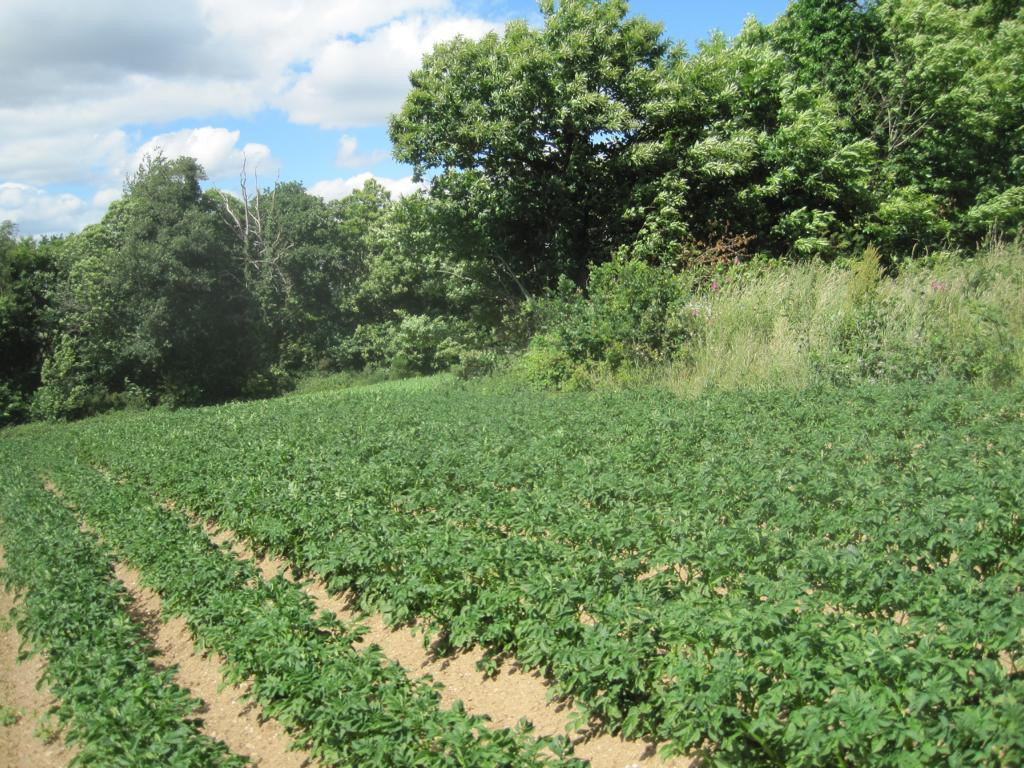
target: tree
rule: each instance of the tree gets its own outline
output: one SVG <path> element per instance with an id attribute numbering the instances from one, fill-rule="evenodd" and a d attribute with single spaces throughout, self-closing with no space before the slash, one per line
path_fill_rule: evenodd
<path id="1" fill-rule="evenodd" d="M 875 74 L 869 62 L 881 60 L 889 53 L 882 19 L 878 11 L 879 0 L 793 0 L 782 15 L 770 28 L 771 43 L 785 58 L 786 68 L 800 85 L 822 88 L 832 95 L 842 115 L 852 121 L 862 136 L 872 132 L 874 116 L 868 95 Z"/>
<path id="2" fill-rule="evenodd" d="M 42 385 L 35 407 L 40 415 L 55 417 L 77 416 L 132 400 L 190 404 L 214 402 L 246 394 L 265 371 L 267 358 L 255 306 L 246 290 L 237 247 L 210 199 L 204 196 L 199 183 L 204 177 L 202 169 L 191 157 L 168 160 L 160 156 L 147 159 L 125 186 L 124 197 L 113 204 L 104 219 L 71 239 L 67 245 L 72 262 L 67 284 L 60 294 L 60 334 L 42 370 Z"/>
<path id="3" fill-rule="evenodd" d="M 449 197 L 460 195 L 466 208 L 479 217 L 491 250 L 503 258 L 491 268 L 511 273 L 527 292 L 545 288 L 564 272 L 582 282 L 589 263 L 605 260 L 624 237 L 618 225 L 632 186 L 646 171 L 634 149 L 649 137 L 649 113 L 659 98 L 663 71 L 672 53 L 659 25 L 638 17 L 628 18 L 625 0 L 545 0 L 540 4 L 545 24 L 539 31 L 520 21 L 508 24 L 502 37 L 494 33 L 476 42 L 460 38 L 436 47 L 410 77 L 412 89 L 402 109 L 390 123 L 396 158 L 413 165 L 418 178 L 440 170 L 434 182 Z"/>
<path id="4" fill-rule="evenodd" d="M 887 56 L 877 62 L 872 93 L 876 112 L 875 135 L 887 161 L 887 178 L 882 180 L 892 191 L 887 206 L 894 221 L 914 220 L 903 201 L 910 201 L 914 209 L 930 208 L 932 229 L 936 219 L 949 224 L 962 237 L 980 237 L 991 227 L 1009 230 L 1024 223 L 1024 211 L 1019 202 L 1024 191 L 1024 132 L 1020 117 L 1024 110 L 1024 9 L 1018 3 L 1013 11 L 1000 2 L 952 2 L 948 0 L 887 0 L 877 9 L 884 22 Z M 897 233 L 897 243 L 905 247 L 922 237 L 915 227 Z"/>
<path id="5" fill-rule="evenodd" d="M 56 252 L 60 246 L 61 240 L 46 240 L 18 239 L 13 222 L 0 222 L 0 358 L 3 362 L 0 372 L 0 426 L 27 418 L 32 394 L 39 384 L 41 367 L 51 316 L 51 298 L 59 276 Z"/>

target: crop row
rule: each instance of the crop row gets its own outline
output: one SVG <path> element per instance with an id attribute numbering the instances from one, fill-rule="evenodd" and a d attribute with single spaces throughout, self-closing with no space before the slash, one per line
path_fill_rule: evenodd
<path id="1" fill-rule="evenodd" d="M 93 537 L 79 530 L 76 518 L 43 489 L 38 477 L 17 466 L 11 466 L 0 494 L 0 538 L 7 558 L 0 580 L 21 597 L 15 611 L 17 630 L 34 652 L 46 654 L 44 679 L 59 701 L 56 712 L 65 729 L 65 740 L 77 747 L 77 765 L 111 768 L 150 765 L 196 768 L 246 765 L 245 761 L 199 731 L 197 715 L 198 702 L 172 681 L 173 669 L 158 670 L 150 661 L 152 647 L 128 613 L 129 597 L 114 576 L 111 561 Z"/>
<path id="2" fill-rule="evenodd" d="M 57 452 L 48 453 L 48 471 L 85 520 L 96 528 L 118 557 L 141 571 L 143 583 L 160 593 L 165 613 L 184 617 L 199 646 L 217 651 L 226 659 L 229 682 L 251 680 L 250 696 L 261 705 L 264 715 L 275 718 L 292 734 L 296 748 L 306 749 L 325 766 L 530 766 L 579 764 L 574 759 L 558 757 L 568 749 L 564 739 L 534 739 L 526 726 L 515 730 L 487 728 L 484 719 L 468 715 L 460 706 L 440 710 L 437 690 L 427 679 L 411 681 L 400 666 L 385 659 L 377 647 L 357 651 L 353 646 L 363 630 L 343 624 L 327 614 L 317 615 L 312 599 L 299 587 L 280 576 L 265 582 L 256 567 L 213 545 L 201 528 L 161 507 L 148 492 L 104 476 L 90 466 L 61 461 Z"/>
<path id="3" fill-rule="evenodd" d="M 906 386 L 768 396 L 722 395 L 700 401 L 666 401 L 663 395 L 549 396 L 469 391 L 365 391 L 91 422 L 72 431 L 69 450 L 238 531 L 256 545 L 320 575 L 334 590 L 354 589 L 367 609 L 382 610 L 397 623 L 425 616 L 449 648 L 477 645 L 541 670 L 611 730 L 671 743 L 671 751 L 702 749 L 723 764 L 1011 764 L 1024 758 L 1024 612 L 1021 510 L 1024 505 L 1024 408 L 1020 392 L 987 393 L 953 385 Z"/>

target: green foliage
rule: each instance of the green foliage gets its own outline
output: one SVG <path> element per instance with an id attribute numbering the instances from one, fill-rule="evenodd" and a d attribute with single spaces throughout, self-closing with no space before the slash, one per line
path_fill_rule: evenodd
<path id="1" fill-rule="evenodd" d="M 903 369 L 996 381 L 1014 377 L 1016 342 L 976 307 L 957 309 L 955 327 L 933 342 L 875 343 L 893 327 L 894 310 L 855 300 L 864 318 L 818 316 L 825 326 L 807 334 L 808 318 L 788 311 L 768 324 L 717 323 L 698 306 L 724 268 L 765 258 L 843 263 L 874 247 L 884 265 L 1021 234 L 1024 219 L 1024 9 L 1010 0 L 797 0 L 770 26 L 750 20 L 734 39 L 715 33 L 691 52 L 665 38 L 660 25 L 630 13 L 626 0 L 543 0 L 540 26 L 516 20 L 477 41 L 459 37 L 436 46 L 410 76 L 411 92 L 389 126 L 396 153 L 430 189 L 396 201 L 376 182 L 328 204 L 293 183 L 233 196 L 199 189 L 203 171 L 190 159 L 147 161 L 101 223 L 59 243 L 17 242 L 9 226 L 0 231 L 0 352 L 14 363 L 0 382 L 0 421 L 35 416 L 60 419 L 140 403 L 207 403 L 280 392 L 302 372 L 383 369 L 397 376 L 456 367 L 461 376 L 491 368 L 496 355 L 535 337 L 520 364 L 528 379 L 549 385 L 623 379 L 642 365 L 671 360 L 704 368 L 698 379 L 741 385 L 742 356 L 758 382 L 806 382 L 824 372 L 820 360 L 868 360 L 867 345 L 895 355 L 884 377 Z M 947 355 L 949 333 L 963 343 L 952 349 L 995 350 L 994 338 L 1007 339 L 1008 355 L 980 354 L 980 368 Z M 550 322 L 541 317 L 563 278 L 589 297 L 569 299 Z M 694 344 L 695 337 L 725 339 L 724 326 L 737 330 L 724 354 Z M 942 359 L 914 358 L 926 346 Z M 732 318 L 757 312 L 740 305 Z M 826 337 L 845 352 L 832 356 Z M 815 305 L 786 301 L 814 314 Z"/>
<path id="2" fill-rule="evenodd" d="M 16 708 L 6 705 L 0 705 L 0 727 L 8 727 L 17 724 L 23 715 L 22 711 Z"/>
<path id="3" fill-rule="evenodd" d="M 1014 186 L 995 194 L 987 193 L 979 196 L 979 201 L 966 212 L 965 221 L 968 230 L 976 236 L 991 235 L 1011 235 L 1024 236 L 1024 186 Z"/>
<path id="4" fill-rule="evenodd" d="M 998 386 L 1007 385 L 1024 377 L 1024 260 L 1022 246 L 996 242 L 968 260 L 956 253 L 934 256 L 927 261 L 906 260 L 888 276 L 879 249 L 869 246 L 854 261 L 832 265 L 753 262 L 693 269 L 682 275 L 622 256 L 593 270 L 587 297 L 565 280 L 558 291 L 529 305 L 534 335 L 511 369 L 519 378 L 546 388 L 584 388 L 652 378 L 673 389 L 691 392 L 712 389 L 802 388 L 816 382 L 933 380 L 946 377 Z"/>
<path id="5" fill-rule="evenodd" d="M 533 738 L 526 723 L 514 729 L 489 729 L 483 718 L 467 714 L 461 704 L 440 710 L 438 689 L 426 678 L 410 679 L 399 665 L 384 658 L 378 646 L 355 648 L 366 630 L 319 613 L 311 597 L 297 584 L 280 576 L 265 581 L 256 566 L 213 544 L 202 527 L 156 503 L 149 489 L 102 475 L 90 466 L 78 464 L 74 452 L 55 452 L 44 443 L 19 444 L 28 471 L 46 470 L 54 479 L 68 508 L 52 513 L 77 532 L 74 510 L 122 560 L 141 570 L 143 583 L 161 594 L 165 614 L 184 617 L 199 647 L 217 652 L 225 661 L 228 683 L 251 681 L 247 696 L 291 734 L 295 748 L 307 750 L 321 766 L 456 768 L 460 766 L 550 767 L 581 768 L 581 761 L 561 757 L 572 750 L 563 738 Z M 125 631 L 127 623 L 113 615 L 109 599 L 92 606 L 66 643 L 78 648 L 95 646 L 91 655 L 74 660 L 81 675 L 104 674 L 108 666 L 98 654 L 105 651 L 102 618 Z M 159 730 L 167 727 L 160 712 L 136 725 L 146 737 L 136 739 L 125 765 L 220 765 L 209 741 L 204 761 L 158 754 L 168 747 Z M 8 522 L 7 540 L 17 548 L 35 540 L 23 528 L 40 528 L 42 542 L 53 536 L 45 510 L 55 507 L 57 499 L 41 500 L 29 499 L 20 524 Z M 66 565 L 54 579 L 87 597 L 90 573 Z M 107 692 L 91 688 L 93 718 L 117 721 L 117 706 L 105 707 Z M 65 605 L 76 595 L 46 593 L 51 625 L 65 622 Z M 140 697 L 137 676 L 111 686 L 123 698 Z M 53 566 L 42 556 L 34 571 L 18 558 L 19 573 L 34 574 Z M 166 684 L 173 672 L 169 669 L 156 678 Z M 179 732 L 195 726 L 175 719 Z M 109 576 L 109 561 L 104 561 L 103 576 Z M 77 602 L 69 610 L 82 613 Z M 195 738 L 186 745 L 196 751 Z"/>
<path id="6" fill-rule="evenodd" d="M 222 194 L 219 203 L 225 220 L 234 230 L 244 252 L 246 287 L 256 300 L 279 366 L 288 371 L 308 370 L 327 363 L 337 337 L 351 333 L 356 323 L 358 293 L 366 281 L 370 257 L 370 237 L 391 209 L 390 193 L 375 181 L 371 180 L 341 200 L 328 203 L 306 192 L 299 183 L 292 182 L 265 189 L 246 202 Z"/>
<path id="7" fill-rule="evenodd" d="M 909 379 L 934 380 L 945 376 L 1004 387 L 1024 376 L 1024 313 L 1021 309 L 1024 287 L 1020 272 L 1021 248 L 996 246 L 987 254 L 959 266 L 949 257 L 935 261 L 931 268 L 908 266 L 896 281 L 881 285 L 873 301 L 860 303 L 837 323 L 825 347 L 810 350 L 821 376 L 841 383 L 861 379 L 898 381 Z"/>
<path id="8" fill-rule="evenodd" d="M 868 231 L 873 240 L 892 254 L 906 253 L 921 243 L 939 243 L 946 239 L 952 230 L 941 209 L 941 200 L 938 196 L 925 193 L 915 186 L 897 188 L 892 194 L 880 203 L 873 221 L 868 226 Z"/>
<path id="9" fill-rule="evenodd" d="M 93 537 L 80 531 L 74 515 L 42 488 L 40 478 L 5 452 L 4 463 L 9 468 L 0 498 L 0 536 L 6 561 L 0 580 L 21 597 L 14 612 L 18 631 L 30 652 L 45 654 L 46 663 L 43 680 L 59 700 L 54 721 L 41 721 L 36 734 L 48 743 L 64 731 L 66 741 L 77 749 L 72 766 L 163 765 L 180 768 L 241 767 L 246 761 L 230 753 L 225 745 L 201 733 L 197 709 L 200 703 L 173 682 L 174 670 L 154 668 L 149 657 L 155 653 L 140 628 L 129 616 L 129 599 L 122 585 L 113 577 L 113 564 Z M 13 709 L 1 707 L 2 725 L 10 725 L 19 715 Z"/>
<path id="10" fill-rule="evenodd" d="M 71 270 L 58 298 L 59 335 L 43 367 L 35 414 L 47 418 L 69 418 L 115 406 L 124 398 L 180 404 L 213 402 L 244 394 L 248 381 L 268 364 L 253 303 L 243 284 L 242 264 L 212 202 L 199 190 L 203 171 L 190 157 L 170 161 L 158 157 L 149 159 L 126 185 L 125 197 L 114 203 L 102 222 L 88 228 L 65 243 Z"/>
<path id="11" fill-rule="evenodd" d="M 52 321 L 51 298 L 60 273 L 55 254 L 60 242 L 51 240 L 38 242 L 28 239 L 17 240 L 12 222 L 1 222 L 0 227 L 0 360 L 4 361 L 0 375 L 0 426 L 24 420 L 28 416 L 32 393 L 39 385 L 40 368 L 46 341 Z"/>
<path id="12" fill-rule="evenodd" d="M 657 26 L 637 17 L 627 19 L 625 2 L 578 1 L 544 4 L 544 27 L 535 30 L 518 21 L 479 42 L 460 40 L 438 46 L 411 77 L 413 89 L 390 128 L 398 155 L 421 173 L 438 168 L 432 194 L 459 201 L 464 217 L 501 258 L 492 271 L 511 274 L 530 294 L 552 287 L 561 273 L 583 286 L 589 263 L 600 264 L 624 246 L 638 259 L 685 266 L 717 244 L 740 236 L 755 250 L 778 256 L 833 259 L 875 243 L 889 257 L 940 246 L 948 239 L 968 245 L 994 231 L 1011 237 L 1021 225 L 1020 187 L 1024 184 L 1024 137 L 1018 119 L 1024 108 L 1024 15 L 1012 4 L 916 0 L 793 2 L 778 21 L 767 27 L 750 22 L 734 40 L 714 35 L 691 56 L 664 41 Z"/>
<path id="13" fill-rule="evenodd" d="M 351 387 L 375 384 L 389 380 L 388 371 L 377 369 L 366 369 L 358 372 L 348 371 L 327 374 L 321 373 L 311 374 L 298 379 L 295 384 L 294 393 L 298 395 L 322 393 Z"/>
<path id="14" fill-rule="evenodd" d="M 588 379 L 667 362 L 689 341 L 698 324 L 686 305 L 688 296 L 682 280 L 667 266 L 656 266 L 622 255 L 592 270 L 586 299 L 566 281 L 561 282 L 557 291 L 530 308 L 540 329 L 519 361 L 518 370 L 529 381 L 546 386 L 582 386 Z"/>
<path id="15" fill-rule="evenodd" d="M 645 139 L 647 108 L 656 99 L 669 46 L 659 26 L 640 17 L 628 17 L 626 1 L 565 0 L 540 4 L 545 26 L 538 30 L 519 20 L 508 24 L 503 35 L 491 34 L 478 41 L 461 38 L 439 45 L 410 76 L 412 90 L 390 126 L 397 159 L 413 164 L 419 177 L 432 169 L 443 169 L 439 182 L 475 217 L 490 249 L 501 254 L 504 264 L 531 294 L 550 286 L 564 272 L 581 281 L 588 263 L 608 258 L 630 181 L 639 173 L 633 152 Z M 467 183 L 452 183 L 452 176 L 462 176 Z"/>
<path id="16" fill-rule="evenodd" d="M 315 628 L 308 605 L 286 581 L 262 582 L 253 568 L 211 548 L 202 531 L 149 501 L 166 497 L 245 538 L 256 551 L 275 553 L 398 624 L 420 618 L 441 651 L 480 646 L 542 672 L 607 730 L 666 743 L 669 755 L 695 750 L 723 765 L 1008 765 L 1024 760 L 1019 583 L 1024 576 L 1019 505 L 1024 475 L 1019 447 L 1024 434 L 1019 387 L 1001 392 L 948 382 L 809 389 L 796 398 L 788 391 L 719 393 L 696 399 L 670 398 L 663 391 L 550 395 L 462 386 L 372 387 L 218 408 L 105 418 L 54 431 L 16 432 L 8 450 L 45 460 L 84 516 L 144 571 L 208 644 L 257 677 L 273 676 L 276 716 L 294 716 L 315 745 L 337 747 L 339 759 L 362 759 L 374 737 L 350 725 L 362 721 L 365 696 L 347 696 L 340 739 L 321 726 L 351 665 L 383 678 L 366 723 L 394 717 L 388 750 L 400 755 L 425 732 L 462 740 L 463 722 L 425 707 L 373 657 L 357 662 L 345 627 Z M 88 465 L 104 465 L 127 482 L 103 481 Z M 970 278 L 979 291 L 988 280 L 981 271 Z M 845 285 L 836 280 L 837 303 L 846 302 Z M 275 660 L 287 656 L 288 668 L 275 676 Z"/>
<path id="17" fill-rule="evenodd" d="M 469 380 L 484 377 L 495 373 L 502 362 L 498 352 L 486 349 L 482 350 L 466 349 L 458 353 L 457 361 L 450 366 L 451 373 L 459 380 Z"/>
<path id="18" fill-rule="evenodd" d="M 482 350 L 487 344 L 481 330 L 475 325 L 457 317 L 410 314 L 400 310 L 395 310 L 396 320 L 360 326 L 339 350 L 340 355 L 360 361 L 369 367 L 387 369 L 396 377 L 434 372 L 447 369 L 459 361 L 464 354 Z"/>
<path id="19" fill-rule="evenodd" d="M 32 405 L 33 416 L 40 419 L 74 419 L 107 410 L 113 406 L 113 396 L 104 384 L 95 378 L 89 361 L 84 358 L 81 350 L 82 342 L 75 337 L 65 335 L 58 338 L 56 345 L 44 361 L 41 370 L 42 385 L 36 393 Z M 126 381 L 126 388 L 132 386 Z"/>

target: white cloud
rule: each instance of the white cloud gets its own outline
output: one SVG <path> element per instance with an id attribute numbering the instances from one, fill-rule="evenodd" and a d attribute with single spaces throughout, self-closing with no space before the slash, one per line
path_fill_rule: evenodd
<path id="1" fill-rule="evenodd" d="M 213 43 L 195 3 L 186 1 L 172 4 L 118 0 L 104 0 L 86 3 L 69 3 L 64 0 L 5 0 L 0 6 L 0 65 L 5 73 L 18 72 L 19 77 L 5 77 L 0 84 L 0 99 L 6 104 L 22 105 L 72 97 L 83 87 L 92 90 L 116 87 L 124 74 L 134 73 L 157 77 L 195 75 L 212 70 L 219 73 L 231 67 L 231 63 Z"/>
<path id="2" fill-rule="evenodd" d="M 377 176 L 369 172 L 365 172 L 351 177 L 320 181 L 312 185 L 308 191 L 312 194 L 319 196 L 325 200 L 335 200 L 343 198 L 355 190 L 362 188 L 367 180 L 373 179 L 390 191 L 393 197 L 399 197 L 412 194 L 421 189 L 426 189 L 425 184 L 415 182 L 411 176 L 395 179 Z"/>
<path id="3" fill-rule="evenodd" d="M 329 128 L 341 128 L 379 124 L 400 107 L 409 88 L 408 73 L 419 65 L 423 55 L 439 42 L 459 35 L 478 38 L 493 30 L 495 25 L 479 19 L 468 18 L 434 19 L 416 17 L 397 20 L 374 30 L 363 39 L 337 39 L 327 44 L 312 58 L 310 71 L 299 76 L 295 84 L 277 100 L 294 122 Z"/>
<path id="4" fill-rule="evenodd" d="M 201 12 L 206 27 L 220 44 L 230 50 L 235 58 L 245 61 L 254 69 L 266 69 L 277 71 L 289 65 L 308 61 L 326 44 L 341 37 L 361 36 L 373 29 L 394 19 L 414 14 L 450 14 L 453 6 L 452 0 L 316 0 L 200 0 Z"/>
<path id="5" fill-rule="evenodd" d="M 378 149 L 360 153 L 357 139 L 344 134 L 339 140 L 338 152 L 336 158 L 336 164 L 340 167 L 346 168 L 371 166 L 388 158 L 390 154 L 389 150 Z"/>
<path id="6" fill-rule="evenodd" d="M 202 165 L 210 179 L 221 179 L 238 176 L 244 164 L 248 173 L 261 173 L 274 175 L 279 167 L 265 144 L 248 143 L 239 149 L 237 145 L 240 135 L 239 131 L 207 126 L 157 135 L 146 142 L 137 150 L 132 161 L 131 168 L 136 168 L 145 156 L 160 153 L 168 159 L 184 156 L 193 157 Z"/>
<path id="7" fill-rule="evenodd" d="M 77 230 L 100 219 L 111 202 L 120 196 L 120 190 L 108 189 L 100 190 L 88 201 L 70 193 L 52 193 L 40 188 L 13 182 L 0 183 L 0 220 L 10 220 L 17 224 L 19 235 L 45 235 Z"/>
<path id="8" fill-rule="evenodd" d="M 292 122 L 332 129 L 382 124 L 389 113 L 399 108 L 408 88 L 407 76 L 434 43 L 458 34 L 479 37 L 495 25 L 457 12 L 456 0 L 201 0 L 162 3 L 132 0 L 96 0 L 85 4 L 61 0 L 0 0 L 0 162 L 0 179 L 37 190 L 33 217 L 52 210 L 55 229 L 74 218 L 73 210 L 93 211 L 93 201 L 67 198 L 45 190 L 48 184 L 103 189 L 118 185 L 143 150 L 159 141 L 168 155 L 183 152 L 198 153 L 211 178 L 237 174 L 242 153 L 261 162 L 261 171 L 270 174 L 273 161 L 264 143 L 239 146 L 239 133 L 224 127 L 168 132 L 147 141 L 132 126 L 160 125 L 177 121 L 215 121 L 231 127 L 230 118 L 249 117 L 269 108 L 281 108 Z M 359 170 L 383 159 L 381 152 L 363 149 L 345 138 L 339 146 L 336 160 L 341 167 Z"/>
<path id="9" fill-rule="evenodd" d="M 111 203 L 123 196 L 122 188 L 109 187 L 98 190 L 93 196 L 92 201 L 93 207 L 97 209 L 101 209 L 105 212 Z"/>
<path id="10" fill-rule="evenodd" d="M 59 126 L 48 131 L 42 129 L 36 134 L 0 139 L 0 177 L 34 185 L 43 185 L 56 183 L 77 184 L 91 182 L 99 176 L 108 177 L 113 169 L 121 169 L 127 155 L 127 134 L 122 130 L 66 130 Z M 4 110 L 0 109 L 0 126 L 5 122 Z"/>

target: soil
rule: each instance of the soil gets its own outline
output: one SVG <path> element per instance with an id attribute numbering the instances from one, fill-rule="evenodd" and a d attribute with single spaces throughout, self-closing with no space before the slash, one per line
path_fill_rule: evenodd
<path id="1" fill-rule="evenodd" d="M 290 739 L 283 727 L 273 719 L 261 720 L 258 707 L 244 699 L 246 685 L 223 686 L 222 659 L 215 654 L 201 655 L 196 652 L 185 620 L 179 617 L 171 618 L 165 623 L 161 621 L 161 599 L 156 592 L 140 584 L 139 572 L 117 563 L 115 573 L 127 588 L 133 600 L 131 612 L 134 620 L 145 628 L 158 653 L 152 660 L 159 667 L 177 666 L 175 681 L 204 703 L 199 713 L 203 723 L 202 731 L 212 738 L 224 742 L 234 754 L 247 756 L 252 765 L 270 768 L 300 768 L 308 763 L 309 755 L 303 752 L 288 750 Z"/>
<path id="2" fill-rule="evenodd" d="M 494 677 L 487 677 L 475 666 L 484 656 L 478 649 L 452 657 L 438 658 L 425 649 L 422 636 L 415 634 L 411 628 L 389 629 L 380 615 L 365 615 L 351 609 L 352 601 L 347 595 L 329 595 L 322 581 L 314 579 L 306 581 L 305 588 L 320 609 L 331 611 L 344 621 L 357 621 L 369 627 L 362 644 L 376 644 L 388 658 L 399 663 L 411 675 L 428 675 L 443 686 L 440 692 L 443 705 L 450 706 L 460 699 L 469 713 L 488 717 L 495 727 L 513 727 L 524 717 L 534 725 L 537 735 L 569 735 L 575 745 L 575 756 L 588 760 L 593 768 L 683 768 L 695 762 L 688 758 L 661 759 L 657 754 L 659 745 L 627 740 L 606 734 L 595 734 L 586 728 L 571 731 L 569 725 L 574 712 L 567 703 L 548 700 L 549 688 L 543 677 L 511 663 L 505 664 Z M 241 558 L 254 561 L 265 578 L 271 578 L 279 572 L 292 579 L 288 564 L 283 560 L 269 557 L 257 558 L 233 533 L 206 526 L 207 534 L 220 546 L 228 548 Z"/>
<path id="3" fill-rule="evenodd" d="M 0 589 L 0 681 L 0 706 L 14 709 L 18 717 L 17 722 L 9 726 L 0 725 L 0 766 L 7 768 L 59 768 L 67 765 L 75 754 L 75 750 L 66 746 L 57 733 L 49 743 L 34 734 L 42 719 L 44 725 L 57 721 L 46 717 L 46 712 L 56 701 L 45 687 L 38 686 L 46 663 L 39 654 L 19 663 L 18 656 L 21 639 L 11 621 L 11 611 L 15 601 L 11 593 Z M 4 555 L 0 550 L 0 563 Z"/>

